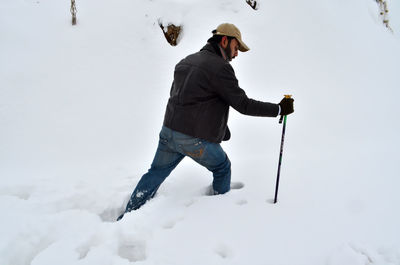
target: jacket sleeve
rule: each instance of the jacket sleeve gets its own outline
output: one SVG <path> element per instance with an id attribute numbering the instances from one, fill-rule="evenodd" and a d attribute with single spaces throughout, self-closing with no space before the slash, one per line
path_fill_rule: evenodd
<path id="1" fill-rule="evenodd" d="M 215 82 L 217 83 L 216 89 L 217 94 L 226 102 L 236 110 L 241 113 L 247 115 L 253 116 L 276 117 L 279 111 L 279 105 L 277 104 L 259 101 L 247 97 L 247 96 L 244 90 L 240 88 L 233 69 L 230 64 L 227 64 L 222 67 L 222 69 L 217 73 Z"/>

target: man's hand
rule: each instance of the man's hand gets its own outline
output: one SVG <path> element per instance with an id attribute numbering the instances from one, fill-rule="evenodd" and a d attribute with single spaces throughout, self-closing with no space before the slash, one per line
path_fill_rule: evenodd
<path id="1" fill-rule="evenodd" d="M 279 104 L 281 109 L 280 114 L 280 115 L 284 116 L 290 114 L 294 112 L 294 108 L 293 104 L 294 100 L 293 98 L 286 97 L 284 98 L 283 98 Z"/>

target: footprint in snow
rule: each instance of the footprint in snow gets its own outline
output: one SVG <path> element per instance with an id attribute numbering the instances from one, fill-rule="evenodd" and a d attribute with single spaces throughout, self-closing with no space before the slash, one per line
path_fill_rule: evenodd
<path id="1" fill-rule="evenodd" d="M 80 260 L 85 259 L 89 252 L 91 248 L 91 246 L 89 245 L 85 245 L 81 246 L 77 248 L 76 247 L 76 251 L 80 254 L 79 255 L 78 259 Z"/>
<path id="2" fill-rule="evenodd" d="M 181 217 L 180 218 L 173 220 L 168 221 L 163 224 L 162 227 L 165 229 L 170 229 L 174 228 L 176 224 L 184 219 L 185 218 Z"/>
<path id="3" fill-rule="evenodd" d="M 118 255 L 122 258 L 126 259 L 130 262 L 133 262 L 142 261 L 146 259 L 146 246 L 145 241 L 133 241 L 127 240 L 121 242 L 118 249 Z"/>
<path id="4" fill-rule="evenodd" d="M 234 189 L 242 189 L 244 187 L 244 183 L 240 182 L 231 182 L 230 188 L 233 190 Z"/>
<path id="5" fill-rule="evenodd" d="M 191 199 L 187 201 L 184 203 L 185 208 L 186 207 L 189 207 L 195 203 L 197 201 L 195 199 Z"/>
<path id="6" fill-rule="evenodd" d="M 232 256 L 232 252 L 230 248 L 224 244 L 219 244 L 214 250 L 215 254 L 216 254 L 223 259 L 230 258 Z"/>
<path id="7" fill-rule="evenodd" d="M 110 208 L 106 209 L 101 213 L 99 215 L 103 222 L 115 222 L 120 215 L 124 212 L 124 209 L 122 208 Z"/>
<path id="8" fill-rule="evenodd" d="M 16 186 L 14 187 L 9 187 L 5 188 L 5 187 L 0 189 L 0 195 L 14 196 L 22 200 L 28 200 L 31 196 L 34 191 L 34 187 L 30 186 Z"/>
<path id="9" fill-rule="evenodd" d="M 243 199 L 239 200 L 235 203 L 238 205 L 244 205 L 248 203 L 247 200 Z"/>

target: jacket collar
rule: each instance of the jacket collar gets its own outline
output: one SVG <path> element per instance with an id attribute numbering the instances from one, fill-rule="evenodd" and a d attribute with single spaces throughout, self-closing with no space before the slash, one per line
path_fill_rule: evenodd
<path id="1" fill-rule="evenodd" d="M 228 57 L 223 49 L 217 43 L 213 42 L 207 42 L 207 43 L 201 50 L 201 51 L 206 50 L 219 56 L 220 57 L 225 61 L 229 63 L 229 61 L 228 59 L 224 59 L 226 58 L 228 58 Z M 223 56 L 222 53 L 224 53 L 224 54 Z M 225 55 L 225 58 L 224 58 L 224 55 Z"/>
<path id="2" fill-rule="evenodd" d="M 224 59 L 223 54 L 222 56 L 221 50 L 218 44 L 213 42 L 208 42 L 201 50 L 201 51 L 205 50 L 215 54 L 219 56 L 223 59 Z"/>

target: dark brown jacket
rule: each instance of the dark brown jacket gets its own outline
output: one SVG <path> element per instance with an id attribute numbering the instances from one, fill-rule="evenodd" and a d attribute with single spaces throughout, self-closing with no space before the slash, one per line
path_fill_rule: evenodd
<path id="1" fill-rule="evenodd" d="M 208 43 L 198 52 L 188 56 L 182 60 L 176 65 L 174 75 L 174 80 L 172 85 L 164 119 L 164 126 L 185 134 L 217 143 L 230 138 L 230 134 L 227 124 L 230 106 L 242 114 L 254 116 L 277 117 L 279 109 L 278 104 L 264 102 L 258 101 L 248 98 L 244 90 L 240 88 L 233 69 L 231 65 L 220 56 L 212 45 Z"/>

